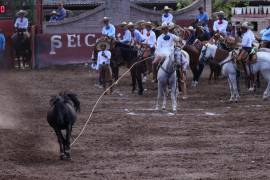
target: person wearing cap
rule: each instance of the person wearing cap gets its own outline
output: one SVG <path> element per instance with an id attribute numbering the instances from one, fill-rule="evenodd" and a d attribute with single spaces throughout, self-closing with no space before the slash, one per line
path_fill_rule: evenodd
<path id="1" fill-rule="evenodd" d="M 263 28 L 260 32 L 262 44 L 262 48 L 270 48 L 270 18 L 268 21 L 268 25 L 264 30 Z"/>
<path id="2" fill-rule="evenodd" d="M 109 18 L 108 17 L 104 17 L 103 20 L 104 25 L 102 31 L 102 35 L 106 36 L 112 39 L 115 39 L 115 35 L 116 31 L 114 25 L 113 25 L 109 22 Z"/>
<path id="3" fill-rule="evenodd" d="M 216 33 L 220 33 L 224 35 L 225 36 L 227 36 L 227 32 L 228 20 L 227 22 L 224 18 L 224 13 L 225 12 L 221 11 L 217 13 L 218 18 L 214 23 L 213 27 L 213 31 Z"/>
<path id="4" fill-rule="evenodd" d="M 135 25 L 131 22 L 129 22 L 128 25 L 127 24 L 129 30 L 130 30 L 132 38 L 132 44 L 131 42 L 132 47 L 134 45 L 143 43 L 145 41 L 145 37 L 143 35 L 139 30 L 135 28 Z"/>
<path id="5" fill-rule="evenodd" d="M 6 42 L 5 36 L 2 29 L 0 29 L 0 65 L 2 63 L 4 56 L 5 52 L 5 48 Z"/>
<path id="6" fill-rule="evenodd" d="M 63 19 L 67 17 L 67 12 L 65 8 L 64 9 L 64 5 L 62 1 L 61 3 L 59 3 L 57 11 L 56 10 L 57 16 L 57 21 L 65 20 Z"/>
<path id="7" fill-rule="evenodd" d="M 52 23 L 57 22 L 58 18 L 57 13 L 54 9 L 54 11 L 52 11 L 51 16 L 49 22 Z"/>
<path id="8" fill-rule="evenodd" d="M 170 8 L 167 6 L 165 6 L 164 9 L 164 14 L 162 16 L 162 25 L 164 23 L 169 24 L 173 22 L 173 16 L 170 12 L 171 8 Z"/>
<path id="9" fill-rule="evenodd" d="M 127 28 L 127 22 L 124 22 L 119 26 L 124 29 L 124 33 L 123 38 L 119 40 L 119 42 L 126 45 L 130 45 L 132 38 L 130 30 Z"/>
<path id="10" fill-rule="evenodd" d="M 106 90 L 107 84 L 108 82 L 110 87 L 112 83 L 112 71 L 110 65 L 111 56 L 111 52 L 109 51 L 107 46 L 110 46 L 105 43 L 100 43 L 100 47 L 97 47 L 98 51 L 99 50 L 97 58 L 97 67 L 99 71 L 99 78 L 100 82 L 103 86 L 103 89 Z M 112 88 L 111 91 L 112 93 Z"/>

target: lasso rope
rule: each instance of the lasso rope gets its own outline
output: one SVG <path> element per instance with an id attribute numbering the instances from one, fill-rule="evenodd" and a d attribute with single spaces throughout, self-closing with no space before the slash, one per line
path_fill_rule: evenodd
<path id="1" fill-rule="evenodd" d="M 104 95 L 113 87 L 118 84 L 118 83 L 127 73 L 131 71 L 131 70 L 134 66 L 151 58 L 153 58 L 153 56 L 151 56 L 146 58 L 145 58 L 133 64 L 126 72 L 122 74 L 120 78 L 119 77 L 117 81 L 116 81 L 102 93 L 98 99 L 93 107 L 91 112 L 87 120 L 79 134 L 74 140 L 71 144 L 71 146 L 75 144 L 84 132 L 88 124 L 91 119 L 91 117 L 92 117 L 95 110 L 98 104 L 101 100 Z"/>

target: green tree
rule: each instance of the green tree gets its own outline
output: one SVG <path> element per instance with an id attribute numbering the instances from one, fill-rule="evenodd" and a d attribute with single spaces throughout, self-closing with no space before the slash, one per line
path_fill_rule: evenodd
<path id="1" fill-rule="evenodd" d="M 194 1 L 192 0 L 177 0 L 177 8 L 178 10 L 183 8 L 189 5 Z"/>
<path id="2" fill-rule="evenodd" d="M 250 3 L 248 1 L 238 0 L 212 0 L 212 4 L 213 12 L 217 12 L 220 11 L 226 12 L 225 13 L 227 17 L 231 17 L 231 8 L 234 7 L 239 6 L 244 7 L 242 6 L 246 6 Z"/>

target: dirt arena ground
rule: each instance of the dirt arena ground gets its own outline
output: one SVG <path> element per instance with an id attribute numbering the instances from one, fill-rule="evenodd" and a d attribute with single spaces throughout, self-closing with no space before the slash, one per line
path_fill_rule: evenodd
<path id="1" fill-rule="evenodd" d="M 115 94 L 105 97 L 95 112 L 84 134 L 72 148 L 72 162 L 59 161 L 58 146 L 56 137 L 46 121 L 46 113 L 49 106 L 48 102 L 51 96 L 63 90 L 71 90 L 78 93 L 82 104 L 82 110 L 75 125 L 73 136 L 77 135 L 88 117 L 93 105 L 101 93 L 101 89 L 94 86 L 96 79 L 96 74 L 91 74 L 83 67 L 70 67 L 68 68 L 54 68 L 36 71 L 1 71 L 0 98 L 0 179 L 40 180 L 88 179 L 92 180 L 149 179 L 203 180 L 230 179 L 235 180 L 242 179 L 257 180 L 270 179 L 270 141 L 269 102 L 261 99 L 262 89 L 254 94 L 249 94 L 242 85 L 241 100 L 238 104 L 232 104 L 228 102 L 229 94 L 227 83 L 224 79 L 217 84 L 210 86 L 205 78 L 197 89 L 189 88 L 189 99 L 180 102 L 176 116 L 167 112 L 158 112 L 153 110 L 156 97 L 156 92 L 152 84 L 147 85 L 148 90 L 143 97 L 131 93 L 129 77 L 120 82 Z"/>

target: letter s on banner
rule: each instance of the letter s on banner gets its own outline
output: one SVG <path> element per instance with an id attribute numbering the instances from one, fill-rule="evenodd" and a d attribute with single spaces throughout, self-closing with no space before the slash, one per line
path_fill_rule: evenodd
<path id="1" fill-rule="evenodd" d="M 89 34 L 85 36 L 85 45 L 89 47 L 91 47 L 95 46 L 95 42 L 94 37 L 95 39 L 95 34 Z M 93 39 L 93 44 L 90 44 L 89 39 L 91 36 Z"/>
<path id="2" fill-rule="evenodd" d="M 55 55 L 56 53 L 55 49 L 58 48 L 58 49 L 62 47 L 63 45 L 61 39 L 62 39 L 61 35 L 54 35 L 52 36 L 51 37 L 51 49 L 49 54 L 51 55 Z"/>

